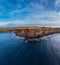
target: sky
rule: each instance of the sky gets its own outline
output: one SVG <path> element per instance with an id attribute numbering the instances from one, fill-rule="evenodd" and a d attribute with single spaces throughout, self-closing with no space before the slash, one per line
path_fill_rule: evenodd
<path id="1" fill-rule="evenodd" d="M 31 25 L 31 26 L 35 25 L 40 26 L 50 26 L 54 27 L 52 26 L 56 27 L 60 27 L 60 0 L 0 0 L 0 27 L 17 27 L 27 25 L 25 26 Z"/>

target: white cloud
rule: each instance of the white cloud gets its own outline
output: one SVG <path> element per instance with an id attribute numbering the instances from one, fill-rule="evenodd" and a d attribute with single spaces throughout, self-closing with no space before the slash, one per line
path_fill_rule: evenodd
<path id="1" fill-rule="evenodd" d="M 23 11 L 25 10 L 23 9 L 21 10 L 17 9 L 16 10 L 12 10 L 11 13 L 10 11 L 8 15 L 12 16 L 17 13 L 19 13 L 19 14 Z"/>
<path id="2" fill-rule="evenodd" d="M 19 26 L 27 24 L 28 26 L 28 24 L 31 25 L 32 23 L 32 25 L 36 24 L 34 25 L 46 26 L 50 26 L 54 27 L 52 26 L 60 27 L 60 12 L 52 11 L 44 11 L 46 10 L 45 6 L 39 3 L 35 2 L 31 2 L 27 4 L 26 3 L 26 8 L 20 9 L 22 10 L 15 8 L 17 9 L 11 11 L 11 13 L 10 11 L 8 15 L 13 17 L 12 18 L 14 18 L 15 17 L 16 19 L 15 15 L 13 14 L 17 13 L 20 14 L 22 12 L 30 12 L 25 16 L 23 17 L 27 17 L 25 19 L 23 18 L 25 20 L 21 21 L 18 20 L 14 21 L 0 22 L 0 27 L 5 27 L 3 26 L 8 27 L 12 27 Z M 60 0 L 56 0 L 55 5 L 58 6 L 59 6 Z M 19 19 L 21 15 L 18 16 L 17 14 L 17 18 L 19 17 Z M 18 3 L 18 8 L 20 6 Z M 46 0 L 46 2 L 47 4 L 47 0 Z M 24 1 L 25 0 L 23 0 L 23 1 Z"/>
<path id="3" fill-rule="evenodd" d="M 60 7 L 60 0 L 56 0 L 55 5 L 55 6 Z"/>
<path id="4" fill-rule="evenodd" d="M 44 11 L 46 10 L 45 6 L 37 2 L 31 2 L 25 5 L 28 6 L 22 10 L 28 12 L 29 12 L 26 17 L 28 19 L 26 20 L 31 20 L 36 21 L 40 19 L 43 19 L 43 21 L 45 17 L 47 21 L 48 19 L 51 20 L 60 20 L 60 12 L 52 11 Z M 48 1 L 49 0 L 46 0 L 46 4 Z M 58 0 L 59 1 L 60 3 L 60 0 Z M 57 0 L 56 1 L 57 3 Z"/>
<path id="5" fill-rule="evenodd" d="M 0 22 L 0 27 L 13 27 L 26 26 L 42 26 L 55 27 L 60 27 L 60 12 L 51 11 L 49 12 L 44 12 L 41 14 L 37 13 L 39 14 L 35 13 L 37 14 L 33 13 L 34 14 L 28 14 L 27 19 L 26 19 L 22 21 L 18 20 L 14 21 Z M 50 18 L 52 20 L 47 20 L 43 19 L 46 17 L 47 19 Z"/>
<path id="6" fill-rule="evenodd" d="M 49 19 L 47 18 L 52 19 L 57 18 L 58 14 L 55 12 L 48 12 L 44 11 L 46 10 L 45 6 L 37 2 L 31 2 L 27 4 L 25 2 L 26 7 L 20 10 L 21 9 L 12 10 L 11 13 L 10 11 L 8 15 L 13 18 L 19 18 L 23 17 L 24 20 L 24 17 L 26 21 L 26 19 L 30 20 L 34 19 L 34 21 L 40 19 L 38 18 L 42 19 L 46 18 Z M 28 14 L 24 15 L 26 16 L 22 15 L 21 16 L 21 12 L 28 12 Z M 47 0 L 46 1 L 47 3 Z M 18 4 L 19 4 L 19 3 L 18 2 Z M 18 5 L 18 7 L 19 7 L 19 6 Z M 59 17 L 58 16 L 58 18 L 59 18 Z"/>
<path id="7" fill-rule="evenodd" d="M 22 25 L 23 24 L 25 23 L 21 21 L 8 21 L 6 22 L 0 22 L 0 27 L 17 27 Z"/>
<path id="8" fill-rule="evenodd" d="M 44 21 L 44 20 L 36 20 L 36 21 L 32 21 L 30 22 L 30 20 L 25 20 L 25 21 L 7 21 L 7 22 L 0 22 L 0 27 L 20 27 L 20 26 L 44 26 L 44 27 L 60 27 L 60 21 L 59 20 L 51 21 L 48 22 L 48 21 Z M 57 21 L 58 21 L 58 22 Z M 30 23 L 29 23 L 30 22 Z"/>
<path id="9" fill-rule="evenodd" d="M 40 12 L 38 13 L 34 13 L 30 14 L 32 13 L 28 14 L 27 18 L 28 22 L 30 19 L 30 21 L 34 21 L 36 23 L 37 22 L 37 24 L 42 20 L 48 21 L 47 20 L 49 21 L 47 22 L 51 21 L 49 22 L 56 21 L 58 22 L 59 19 L 60 22 L 60 12 L 50 11 L 49 12 L 45 12 L 41 13 Z M 36 21 L 41 20 L 39 22 Z"/>

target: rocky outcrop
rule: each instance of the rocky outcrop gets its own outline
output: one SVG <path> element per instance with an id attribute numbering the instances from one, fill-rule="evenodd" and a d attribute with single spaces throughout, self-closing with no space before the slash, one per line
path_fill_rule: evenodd
<path id="1" fill-rule="evenodd" d="M 17 36 L 24 37 L 27 39 L 28 37 L 28 39 L 32 39 L 41 37 L 49 35 L 56 33 L 60 33 L 60 28 L 56 28 L 44 27 L 20 27 L 18 28 L 0 28 L 0 32 L 14 32 Z"/>
<path id="2" fill-rule="evenodd" d="M 31 39 L 37 38 L 49 35 L 56 33 L 60 33 L 60 28 L 55 28 L 43 27 L 31 27 L 27 28 L 21 28 L 16 30 L 15 33 L 17 36 L 23 37 Z"/>

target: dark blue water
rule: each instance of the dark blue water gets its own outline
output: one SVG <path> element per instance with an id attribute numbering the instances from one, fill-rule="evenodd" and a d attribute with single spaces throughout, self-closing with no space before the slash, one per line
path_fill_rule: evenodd
<path id="1" fill-rule="evenodd" d="M 60 65 L 60 34 L 56 34 L 41 38 L 39 42 L 24 42 L 22 38 L 17 37 L 12 33 L 0 33 L 0 65 Z"/>

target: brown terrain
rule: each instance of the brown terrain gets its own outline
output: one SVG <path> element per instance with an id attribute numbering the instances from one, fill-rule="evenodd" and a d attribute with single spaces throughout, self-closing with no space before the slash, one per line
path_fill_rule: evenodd
<path id="1" fill-rule="evenodd" d="M 21 27 L 17 28 L 0 28 L 0 32 L 13 32 L 18 36 L 27 38 L 32 39 L 41 37 L 49 35 L 56 33 L 60 33 L 60 28 L 56 28 L 44 27 Z"/>

